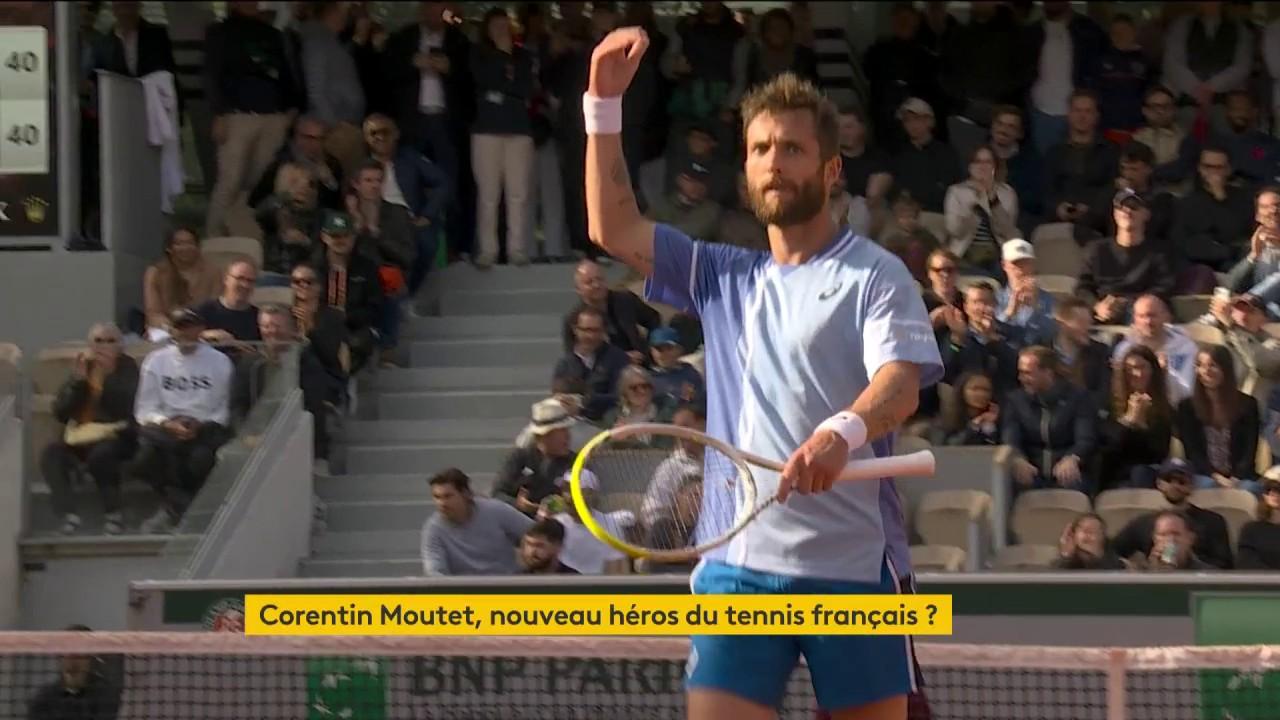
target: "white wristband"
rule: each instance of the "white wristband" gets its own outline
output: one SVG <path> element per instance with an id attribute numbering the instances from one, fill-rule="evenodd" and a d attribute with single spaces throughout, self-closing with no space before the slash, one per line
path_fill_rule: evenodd
<path id="1" fill-rule="evenodd" d="M 827 430 L 833 432 L 844 439 L 850 451 L 861 448 L 866 443 L 867 433 L 867 428 L 862 418 L 854 413 L 845 411 L 836 414 L 819 424 L 817 431 Z"/>
<path id="2" fill-rule="evenodd" d="M 583 99 L 583 108 L 585 133 L 599 135 L 620 134 L 622 130 L 622 97 L 599 98 L 584 92 Z"/>

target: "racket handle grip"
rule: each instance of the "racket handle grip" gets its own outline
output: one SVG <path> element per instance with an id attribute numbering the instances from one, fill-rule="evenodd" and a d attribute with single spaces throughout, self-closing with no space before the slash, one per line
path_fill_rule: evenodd
<path id="1" fill-rule="evenodd" d="M 922 450 L 910 454 L 860 460 L 854 461 L 847 466 L 838 479 L 840 481 L 872 480 L 887 477 L 932 477 L 936 471 L 936 460 L 932 451 Z"/>

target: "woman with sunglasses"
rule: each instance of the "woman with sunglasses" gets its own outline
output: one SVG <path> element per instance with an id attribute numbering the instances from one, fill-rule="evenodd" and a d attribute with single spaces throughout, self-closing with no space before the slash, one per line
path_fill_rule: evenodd
<path id="1" fill-rule="evenodd" d="M 605 417 L 604 426 L 609 427 L 619 427 L 627 425 L 643 423 L 670 423 L 672 412 L 665 401 L 655 396 L 653 379 L 649 371 L 642 367 L 631 364 L 620 373 L 618 381 L 618 405 Z M 646 445 L 653 444 L 647 436 L 637 436 L 636 441 Z"/>
<path id="2" fill-rule="evenodd" d="M 89 347 L 76 357 L 71 375 L 58 391 L 53 404 L 54 417 L 66 426 L 65 434 L 44 449 L 41 458 L 41 471 L 50 488 L 54 508 L 63 521 L 62 532 L 69 535 L 77 532 L 82 522 L 73 488 L 75 479 L 82 467 L 93 477 L 102 498 L 104 516 L 103 533 L 115 535 L 124 531 L 124 519 L 120 487 L 120 465 L 131 456 L 135 445 L 133 422 L 135 398 L 139 380 L 139 366 L 133 358 L 123 353 L 123 337 L 114 324 L 97 324 L 91 330 L 88 337 Z"/>
<path id="3" fill-rule="evenodd" d="M 346 391 L 351 365 L 348 332 L 343 314 L 323 301 L 324 289 L 315 268 L 307 263 L 299 263 L 290 270 L 290 284 L 294 299 L 292 310 L 299 336 L 307 340 L 306 354 L 315 360 L 314 364 L 304 361 L 300 366 L 300 381 L 309 410 L 315 418 L 315 457 L 327 460 L 328 452 L 325 422 L 327 416 L 326 405 L 341 407 L 346 403 Z"/>

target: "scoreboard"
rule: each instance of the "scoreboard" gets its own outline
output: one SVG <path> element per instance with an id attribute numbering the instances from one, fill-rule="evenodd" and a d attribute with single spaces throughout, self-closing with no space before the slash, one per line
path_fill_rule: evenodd
<path id="1" fill-rule="evenodd" d="M 50 167 L 50 81 L 48 69 L 48 30 L 39 26 L 0 27 L 0 145 L 0 174 L 48 174 Z"/>
<path id="2" fill-rule="evenodd" d="M 60 236 L 58 168 L 58 94 L 55 51 L 57 47 L 54 17 L 56 3 L 46 2 L 0 2 L 0 245 L 26 239 L 50 238 Z M 77 88 L 68 88 L 73 95 Z"/>

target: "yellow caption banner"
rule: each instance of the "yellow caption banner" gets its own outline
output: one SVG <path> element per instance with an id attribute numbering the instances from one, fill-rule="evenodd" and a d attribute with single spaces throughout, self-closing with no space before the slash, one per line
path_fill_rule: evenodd
<path id="1" fill-rule="evenodd" d="M 382 635 L 489 636 L 685 636 L 693 634 L 748 635 L 950 635 L 952 631 L 952 597 L 948 595 L 637 595 L 621 597 L 602 595 L 249 595 L 245 596 L 246 635 Z"/>

